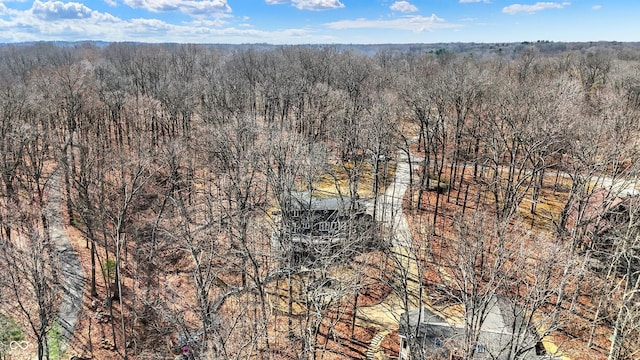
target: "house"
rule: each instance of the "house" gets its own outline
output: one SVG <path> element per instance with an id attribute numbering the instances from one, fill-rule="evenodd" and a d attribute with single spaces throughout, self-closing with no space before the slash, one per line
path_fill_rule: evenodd
<path id="1" fill-rule="evenodd" d="M 436 359 L 440 358 L 445 359 L 449 358 L 451 353 L 456 350 L 453 342 L 463 334 L 463 329 L 458 326 L 449 323 L 443 318 L 423 306 L 405 313 L 401 316 L 399 332 L 400 341 L 399 360 L 419 359 L 430 357 Z"/>
<path id="2" fill-rule="evenodd" d="M 533 329 L 522 326 L 524 320 L 518 318 L 519 311 L 506 298 L 499 296 L 494 296 L 488 305 L 486 317 L 480 329 L 478 339 L 472 359 L 553 359 L 547 355 L 539 338 Z M 465 335 L 465 324 L 449 322 L 441 316 L 423 306 L 405 313 L 401 316 L 399 331 L 400 343 L 399 360 L 420 359 L 455 359 L 462 358 L 461 353 L 464 345 Z M 514 329 L 524 328 L 520 333 L 514 333 Z"/>
<path id="3" fill-rule="evenodd" d="M 372 235 L 371 229 L 374 223 L 371 215 L 367 213 L 365 204 L 358 199 L 337 196 L 333 197 L 319 198 L 313 197 L 310 192 L 293 192 L 286 200 L 286 205 L 276 214 L 280 215 L 279 227 L 274 234 L 273 244 L 283 250 L 289 250 L 295 253 L 316 253 L 325 250 L 330 247 L 343 245 L 347 239 L 358 241 L 365 243 L 367 239 L 371 239 Z"/>
<path id="4" fill-rule="evenodd" d="M 614 261 L 620 261 L 623 268 L 630 264 L 635 268 L 640 268 L 640 264 L 635 260 L 640 252 L 640 247 L 632 246 L 626 252 L 631 255 L 622 259 L 613 259 L 616 248 L 616 244 L 626 237 L 635 235 L 639 226 L 633 222 L 640 207 L 640 197 L 636 189 L 626 189 L 615 192 L 602 188 L 595 190 L 590 196 L 583 201 L 573 205 L 568 214 L 567 228 L 579 237 L 582 250 L 591 250 L 593 255 L 590 264 L 594 268 L 602 270 Z"/>
<path id="5" fill-rule="evenodd" d="M 606 219 L 611 217 L 611 215 L 620 211 L 620 206 L 624 201 L 625 196 L 619 196 L 604 188 L 600 188 L 595 190 L 584 199 L 573 204 L 568 211 L 567 222 L 567 229 L 572 230 L 582 228 L 586 229 L 585 235 L 588 237 L 583 240 L 587 243 L 591 241 L 593 237 L 607 231 L 611 226 L 611 222 Z"/>
<path id="6" fill-rule="evenodd" d="M 595 189 L 595 190 L 582 201 L 579 201 L 572 205 L 568 212 L 567 221 L 567 228 L 573 230 L 578 228 L 585 227 L 587 236 L 596 236 L 609 230 L 618 223 L 627 222 L 630 207 L 637 207 L 637 203 L 639 196 L 638 190 L 631 188 L 618 191 L 614 191 L 603 188 Z"/>

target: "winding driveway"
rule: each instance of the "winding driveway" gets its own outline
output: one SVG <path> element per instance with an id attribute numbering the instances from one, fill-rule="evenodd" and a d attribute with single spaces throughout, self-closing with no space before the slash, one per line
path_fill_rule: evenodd
<path id="1" fill-rule="evenodd" d="M 85 281 L 84 273 L 77 255 L 71 244 L 66 232 L 62 219 L 62 211 L 61 178 L 60 169 L 57 169 L 50 179 L 48 193 L 49 200 L 46 213 L 49 224 L 49 230 L 51 239 L 55 245 L 59 260 L 60 266 L 60 282 L 62 293 L 61 303 L 58 312 L 58 320 L 59 328 L 58 332 L 59 338 L 59 352 L 61 356 L 64 353 L 71 342 L 74 333 L 74 329 L 81 311 L 82 305 L 83 292 Z"/>
<path id="2" fill-rule="evenodd" d="M 367 354 L 367 359 L 375 359 L 380 357 L 380 346 L 385 336 L 398 328 L 401 314 L 407 310 L 419 306 L 419 298 L 420 284 L 418 280 L 418 265 L 413 251 L 411 233 L 405 216 L 402 210 L 403 199 L 410 183 L 410 173 L 409 158 L 406 152 L 399 150 L 394 180 L 387 188 L 384 194 L 378 197 L 376 209 L 376 220 L 386 224 L 392 232 L 392 238 L 391 249 L 392 259 L 396 264 L 393 278 L 395 290 L 378 305 L 357 308 L 357 322 L 361 325 L 368 327 L 375 327 L 378 331 L 371 341 Z M 422 160 L 412 156 L 410 161 L 415 162 Z"/>

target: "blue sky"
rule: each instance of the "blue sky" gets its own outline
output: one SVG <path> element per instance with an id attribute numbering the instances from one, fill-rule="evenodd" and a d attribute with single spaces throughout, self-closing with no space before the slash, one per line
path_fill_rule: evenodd
<path id="1" fill-rule="evenodd" d="M 188 0 L 77 0 L 73 1 L 27 0 L 0 0 L 0 42 L 16 42 L 46 40 L 87 40 L 198 43 L 261 43 L 284 44 L 347 43 L 367 44 L 376 43 L 497 42 L 514 42 L 544 40 L 559 41 L 640 41 L 640 0 L 584 0 L 562 1 L 498 0 Z"/>

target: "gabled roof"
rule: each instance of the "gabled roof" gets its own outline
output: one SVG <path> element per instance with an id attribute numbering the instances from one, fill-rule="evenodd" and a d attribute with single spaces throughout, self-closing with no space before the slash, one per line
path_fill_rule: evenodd
<path id="1" fill-rule="evenodd" d="M 318 198 L 312 197 L 310 192 L 291 192 L 291 208 L 299 210 L 315 210 L 338 211 L 345 211 L 351 209 L 353 204 L 355 209 L 359 209 L 361 205 L 358 200 L 354 201 L 349 197 L 341 196 L 322 198 Z"/>
<path id="2" fill-rule="evenodd" d="M 480 329 L 478 343 L 495 355 L 507 353 L 512 342 L 517 341 L 520 348 L 529 349 L 522 356 L 527 359 L 537 359 L 534 348 L 539 341 L 538 336 L 533 328 L 527 326 L 522 309 L 503 296 L 495 295 L 488 303 L 486 317 Z M 455 348 L 458 341 L 462 341 L 464 333 L 464 324 L 449 323 L 442 317 L 423 306 L 419 309 L 414 309 L 403 314 L 400 322 L 399 335 L 403 337 L 413 337 L 422 340 L 426 347 L 433 346 L 434 340 L 438 339 L 444 343 L 448 343 Z"/>
<path id="3" fill-rule="evenodd" d="M 621 203 L 623 202 L 623 199 L 617 196 L 607 189 L 601 188 L 596 190 L 588 197 L 582 214 L 581 223 L 591 223 L 595 221 L 605 213 L 613 209 Z M 569 218 L 574 221 L 569 225 L 577 226 L 582 224 L 575 224 L 575 222 L 578 217 L 578 205 L 576 204 L 570 209 Z"/>
<path id="4" fill-rule="evenodd" d="M 628 212 L 629 204 L 637 204 L 638 198 L 637 190 L 633 189 L 627 189 L 624 191 L 615 193 L 604 188 L 596 189 L 583 204 L 582 214 L 579 214 L 579 204 L 574 204 L 570 210 L 567 224 L 568 228 L 576 228 L 584 226 L 587 230 L 585 241 L 589 242 L 594 240 L 594 236 L 597 237 L 606 233 L 618 225 L 625 218 L 620 216 Z"/>
<path id="5" fill-rule="evenodd" d="M 400 323 L 399 335 L 403 336 L 407 336 L 410 331 L 414 331 L 418 328 L 418 324 L 420 324 L 417 336 L 425 336 L 430 338 L 437 337 L 443 338 L 454 334 L 450 331 L 455 325 L 450 324 L 442 317 L 423 306 L 419 308 L 411 310 L 403 314 Z"/>

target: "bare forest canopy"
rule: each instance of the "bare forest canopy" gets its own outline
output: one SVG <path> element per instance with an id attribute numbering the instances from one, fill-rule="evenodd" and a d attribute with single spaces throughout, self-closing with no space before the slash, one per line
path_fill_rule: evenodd
<path id="1" fill-rule="evenodd" d="M 51 232 L 61 220 L 66 226 L 87 278 L 81 313 L 66 353 L 111 358 L 168 358 L 185 343 L 195 358 L 317 359 L 366 358 L 368 350 L 397 357 L 397 323 L 384 329 L 357 316 L 366 308 L 398 299 L 396 311 L 415 309 L 414 296 L 434 307 L 462 304 L 467 310 L 462 354 L 473 358 L 485 308 L 497 294 L 506 297 L 521 314 L 512 317 L 573 358 L 637 359 L 640 316 L 640 253 L 637 199 L 621 196 L 635 191 L 640 164 L 638 141 L 640 122 L 640 45 L 636 43 L 560 43 L 544 42 L 514 44 L 316 45 L 311 46 L 142 44 L 128 43 L 41 43 L 0 46 L 0 312 L 18 323 L 43 359 L 62 342 L 58 309 L 65 300 L 65 270 Z M 327 188 L 321 181 L 335 182 L 336 195 L 368 201 L 378 226 L 367 227 L 369 234 L 348 234 L 339 247 L 291 254 L 273 242 L 286 240 L 286 210 L 292 193 Z M 408 220 L 409 239 L 398 243 L 396 222 L 380 218 L 389 190 Z M 395 172 L 407 164 L 408 194 L 393 193 Z M 511 360 L 530 350 L 514 339 L 506 352 Z"/>
<path id="2" fill-rule="evenodd" d="M 556 55 L 569 51 L 583 51 L 594 49 L 617 52 L 622 51 L 631 51 L 640 49 L 640 42 L 610 42 L 606 41 L 578 42 L 556 42 L 545 40 L 539 40 L 534 42 L 525 41 L 517 43 L 434 43 L 396 44 L 334 44 L 282 45 L 274 45 L 266 43 L 244 44 L 200 44 L 196 46 L 211 50 L 229 51 L 233 50 L 244 51 L 251 49 L 266 51 L 284 47 L 302 47 L 319 49 L 329 47 L 339 51 L 354 51 L 369 55 L 374 55 L 380 52 L 387 51 L 408 54 L 413 53 L 417 54 L 424 53 L 446 52 L 483 57 L 487 55 L 498 54 L 511 56 L 527 48 L 535 47 L 542 53 L 549 55 Z M 112 45 L 125 44 L 141 46 L 152 44 L 131 42 L 127 43 L 113 43 L 101 41 L 59 41 L 55 42 L 29 42 L 6 44 L 0 44 L 0 47 L 29 47 L 44 44 L 70 48 L 85 46 L 102 48 Z M 178 47 L 184 44 L 177 43 L 162 43 L 151 46 Z"/>

